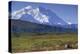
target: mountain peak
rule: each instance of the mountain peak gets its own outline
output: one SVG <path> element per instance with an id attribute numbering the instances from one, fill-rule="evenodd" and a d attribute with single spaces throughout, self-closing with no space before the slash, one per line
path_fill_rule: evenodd
<path id="1" fill-rule="evenodd" d="M 39 10 L 39 8 L 37 8 L 33 9 L 32 6 L 28 6 L 24 8 L 17 11 L 13 12 L 12 19 L 20 19 L 22 15 L 27 14 L 32 15 L 35 20 L 40 21 L 38 22 L 45 24 L 43 23 L 48 23 L 49 21 L 48 20 L 48 16 L 46 16 L 46 15 L 41 13 Z"/>

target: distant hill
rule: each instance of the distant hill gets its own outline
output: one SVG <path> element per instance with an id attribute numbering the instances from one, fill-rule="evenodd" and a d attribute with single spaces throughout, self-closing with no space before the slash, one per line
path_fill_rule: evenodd
<path id="1" fill-rule="evenodd" d="M 52 26 L 43 24 L 39 24 L 26 21 L 18 20 L 13 19 L 9 19 L 11 22 L 11 32 L 41 32 L 39 33 L 43 32 L 41 33 L 45 32 L 43 33 L 51 32 L 55 32 L 53 33 L 58 32 L 60 33 L 61 32 L 77 32 L 77 28 L 72 28 L 74 27 L 70 28 L 66 28 L 62 26 L 58 25 L 56 26 Z"/>

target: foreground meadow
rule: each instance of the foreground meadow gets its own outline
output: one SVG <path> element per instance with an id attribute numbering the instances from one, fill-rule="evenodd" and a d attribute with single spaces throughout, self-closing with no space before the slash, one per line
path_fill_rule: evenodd
<path id="1" fill-rule="evenodd" d="M 27 52 L 40 51 L 45 51 L 58 50 L 71 49 L 77 49 L 78 47 L 78 38 L 77 33 L 46 33 L 42 34 L 38 33 L 19 33 L 17 34 L 12 34 L 11 41 L 12 39 L 12 52 Z"/>

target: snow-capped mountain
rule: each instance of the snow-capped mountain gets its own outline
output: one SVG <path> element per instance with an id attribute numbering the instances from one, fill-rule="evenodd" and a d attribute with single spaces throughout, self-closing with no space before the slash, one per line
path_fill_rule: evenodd
<path id="1" fill-rule="evenodd" d="M 29 6 L 25 7 L 19 10 L 12 13 L 11 22 L 11 26 L 12 30 L 11 28 L 12 32 L 14 31 L 19 32 L 68 32 L 68 30 L 71 30 L 69 32 L 76 32 L 77 30 L 77 24 L 73 24 L 69 23 L 71 22 L 67 23 L 56 14 L 56 13 L 49 9 L 42 7 L 33 8 L 32 6 Z"/>
<path id="2" fill-rule="evenodd" d="M 25 7 L 19 10 L 12 13 L 12 18 L 10 19 L 14 19 L 19 20 L 17 19 L 28 21 L 37 23 L 41 24 L 54 25 L 66 25 L 67 23 L 63 20 L 55 13 L 49 9 L 48 9 L 41 7 L 33 8 L 32 6 L 29 6 Z"/>
<path id="3" fill-rule="evenodd" d="M 42 14 L 39 10 L 39 8 L 37 8 L 33 9 L 32 6 L 28 6 L 24 8 L 19 10 L 12 13 L 12 19 L 19 19 L 24 18 L 22 16 L 26 14 L 31 16 L 37 21 L 41 23 L 48 23 L 49 21 L 48 20 L 48 16 L 44 14 Z M 26 17 L 26 19 L 27 19 L 27 18 Z"/>

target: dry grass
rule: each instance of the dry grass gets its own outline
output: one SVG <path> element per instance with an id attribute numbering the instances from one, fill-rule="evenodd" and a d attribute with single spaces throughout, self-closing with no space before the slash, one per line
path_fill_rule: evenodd
<path id="1" fill-rule="evenodd" d="M 78 38 L 78 37 L 76 33 L 66 33 L 58 34 L 54 34 L 50 33 L 52 34 L 37 35 L 35 35 L 31 36 L 33 35 L 21 34 L 23 33 L 19 34 L 21 36 L 15 37 L 15 35 L 12 36 L 12 52 L 25 52 L 38 51 L 44 51 L 57 50 L 71 49 L 76 49 L 79 47 L 77 46 L 78 40 L 77 42 Z M 71 47 L 66 48 L 65 49 L 65 44 L 67 44 Z"/>

